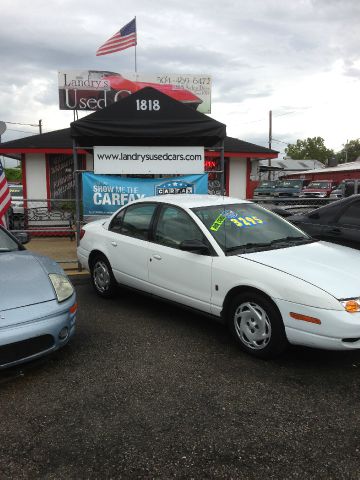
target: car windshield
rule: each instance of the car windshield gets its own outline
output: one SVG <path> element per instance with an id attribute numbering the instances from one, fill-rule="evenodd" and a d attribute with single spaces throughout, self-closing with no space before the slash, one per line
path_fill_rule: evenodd
<path id="1" fill-rule="evenodd" d="M 6 232 L 6 231 L 0 228 L 0 254 L 4 252 L 8 252 L 15 251 L 19 250 L 19 246 L 17 242 L 10 237 Z"/>
<path id="2" fill-rule="evenodd" d="M 312 182 L 305 188 L 312 189 L 326 189 L 330 188 L 330 184 L 327 182 Z"/>
<path id="3" fill-rule="evenodd" d="M 316 241 L 297 228 L 271 212 L 253 203 L 242 203 L 240 204 L 234 204 L 200 207 L 192 209 L 227 255 L 242 253 L 248 253 L 252 251 L 266 250 L 293 246 L 314 241 Z"/>
<path id="4" fill-rule="evenodd" d="M 10 185 L 9 188 L 11 196 L 12 197 L 18 197 L 22 198 L 23 196 L 23 189 L 22 185 Z"/>
<path id="5" fill-rule="evenodd" d="M 282 181 L 278 183 L 277 187 L 282 188 L 301 188 L 302 186 L 302 182 L 297 180 L 285 180 L 287 181 Z"/>

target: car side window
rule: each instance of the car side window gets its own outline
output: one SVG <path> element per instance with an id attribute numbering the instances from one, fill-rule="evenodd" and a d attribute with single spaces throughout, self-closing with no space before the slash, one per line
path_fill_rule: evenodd
<path id="1" fill-rule="evenodd" d="M 114 232 L 140 239 L 148 240 L 149 229 L 156 206 L 155 204 L 142 204 L 131 205 L 127 208 L 119 212 L 119 220 L 116 216 L 112 221 L 110 228 Z"/>
<path id="2" fill-rule="evenodd" d="M 340 216 L 338 220 L 338 224 L 343 225 L 351 225 L 355 226 L 360 227 L 360 202 L 355 202 L 348 206 L 343 212 Z"/>
<path id="3" fill-rule="evenodd" d="M 119 233 L 121 232 L 121 228 L 125 211 L 125 209 L 123 209 L 113 218 L 109 227 L 109 230 L 114 232 Z"/>
<path id="4" fill-rule="evenodd" d="M 160 214 L 156 228 L 154 240 L 156 243 L 175 248 L 179 248 L 180 244 L 185 240 L 197 240 L 205 242 L 205 237 L 199 228 L 186 212 L 178 208 L 170 206 L 164 206 Z"/>

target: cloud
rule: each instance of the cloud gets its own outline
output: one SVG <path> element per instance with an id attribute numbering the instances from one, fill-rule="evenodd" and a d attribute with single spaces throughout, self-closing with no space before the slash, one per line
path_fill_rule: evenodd
<path id="1" fill-rule="evenodd" d="M 360 3 L 356 0 L 295 0 L 291 2 L 274 0 L 252 0 L 212 2 L 208 0 L 174 2 L 137 0 L 130 3 L 108 0 L 102 4 L 93 0 L 32 0 L 30 10 L 28 0 L 2 0 L 2 28 L 0 32 L 0 61 L 2 66 L 0 76 L 0 119 L 31 123 L 42 117 L 47 130 L 67 126 L 72 118 L 71 112 L 58 111 L 57 71 L 92 69 L 125 73 L 134 69 L 134 48 L 102 57 L 95 57 L 95 50 L 116 31 L 136 15 L 138 28 L 137 64 L 139 72 L 164 73 L 191 73 L 211 75 L 213 80 L 212 109 L 218 120 L 228 124 L 228 132 L 234 132 L 245 140 L 255 139 L 262 145 L 266 143 L 268 110 L 273 110 L 277 138 L 304 138 L 321 134 L 328 141 L 339 145 L 356 133 L 360 71 L 360 37 L 358 33 L 358 20 L 360 16 Z M 333 105 L 331 112 L 325 103 Z"/>

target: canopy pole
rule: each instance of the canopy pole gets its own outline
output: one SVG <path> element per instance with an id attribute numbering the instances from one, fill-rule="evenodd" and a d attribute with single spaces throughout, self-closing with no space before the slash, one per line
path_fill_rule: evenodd
<path id="1" fill-rule="evenodd" d="M 78 171 L 79 171 L 78 157 L 76 141 L 77 140 L 73 139 L 73 161 L 74 165 L 75 187 L 75 212 L 76 238 L 77 246 L 79 246 L 80 238 L 80 190 L 79 175 Z"/>
<path id="2" fill-rule="evenodd" d="M 221 175 L 220 179 L 221 189 L 221 195 L 224 196 L 226 192 L 225 189 L 225 168 L 224 149 L 224 140 L 223 138 L 221 142 L 220 153 L 220 167 Z"/>

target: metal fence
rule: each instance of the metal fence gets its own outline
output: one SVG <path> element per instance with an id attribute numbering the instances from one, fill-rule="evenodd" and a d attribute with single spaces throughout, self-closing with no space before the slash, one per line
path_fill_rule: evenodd
<path id="1" fill-rule="evenodd" d="M 75 236 L 74 226 L 75 220 L 74 212 L 76 203 L 74 199 L 25 199 L 21 200 L 16 200 L 12 205 L 8 212 L 8 222 L 9 230 L 15 232 L 24 231 L 29 233 L 33 236 L 67 236 L 74 240 Z"/>
<path id="2" fill-rule="evenodd" d="M 76 203 L 75 199 L 25 199 L 12 205 L 8 217 L 8 223 L 9 229 L 14 233 L 27 231 L 31 238 L 40 237 L 63 237 L 67 238 L 71 241 L 75 241 L 76 237 Z M 266 197 L 258 199 L 248 199 L 274 212 L 286 217 L 291 221 L 291 215 L 298 213 L 305 213 L 337 200 L 327 198 L 323 199 L 319 198 L 281 198 Z M 83 217 L 82 205 L 81 201 L 79 206 L 80 216 L 80 222 L 79 229 L 84 224 L 97 218 L 95 217 Z M 58 263 L 71 264 L 78 261 L 74 258 L 70 259 L 57 259 Z"/>
<path id="3" fill-rule="evenodd" d="M 280 213 L 284 216 L 290 216 L 294 214 L 301 213 L 306 213 L 315 209 L 333 202 L 339 199 L 334 198 L 289 198 L 283 197 L 279 198 L 269 197 L 262 197 L 264 198 L 248 199 L 272 211 Z"/>
<path id="4" fill-rule="evenodd" d="M 24 231 L 28 232 L 31 236 L 63 236 L 71 239 L 75 239 L 76 228 L 75 221 L 76 203 L 75 199 L 25 199 L 11 206 L 8 217 L 9 229 L 15 232 Z M 282 198 L 264 197 L 250 200 L 272 211 L 286 212 L 286 217 L 296 213 L 304 213 L 337 200 L 328 198 Z M 82 206 L 80 202 L 80 226 L 89 221 L 96 219 L 96 217 L 83 217 Z"/>

